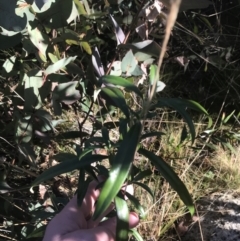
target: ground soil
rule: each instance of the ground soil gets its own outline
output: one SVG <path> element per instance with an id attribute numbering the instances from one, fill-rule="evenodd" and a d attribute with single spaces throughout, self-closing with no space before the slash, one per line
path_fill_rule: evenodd
<path id="1" fill-rule="evenodd" d="M 217 193 L 213 194 L 209 197 L 201 199 L 197 204 L 198 210 L 199 218 L 196 222 L 189 226 L 188 231 L 184 235 L 179 238 L 179 240 L 184 241 L 240 241 L 240 193 L 230 192 L 225 193 Z"/>

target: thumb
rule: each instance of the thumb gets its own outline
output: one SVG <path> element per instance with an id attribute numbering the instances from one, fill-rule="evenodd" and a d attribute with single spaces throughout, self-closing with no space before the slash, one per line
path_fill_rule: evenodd
<path id="1" fill-rule="evenodd" d="M 116 217 L 112 217 L 114 218 L 109 218 L 109 219 L 100 223 L 99 222 L 99 227 L 105 227 L 107 229 L 111 230 L 114 234 L 115 237 L 116 231 L 116 224 L 117 222 Z M 135 212 L 131 212 L 129 215 L 129 227 L 130 229 L 136 227 L 139 223 L 139 217 Z"/>
<path id="2" fill-rule="evenodd" d="M 116 233 L 116 222 L 117 224 L 116 218 L 111 218 L 107 220 L 100 223 L 97 227 L 90 229 L 84 229 L 73 232 L 67 234 L 62 237 L 61 241 L 84 241 L 88 240 L 95 241 L 115 241 Z M 139 218 L 137 214 L 135 213 L 130 213 L 129 218 L 129 228 L 131 228 L 136 227 L 139 223 Z"/>

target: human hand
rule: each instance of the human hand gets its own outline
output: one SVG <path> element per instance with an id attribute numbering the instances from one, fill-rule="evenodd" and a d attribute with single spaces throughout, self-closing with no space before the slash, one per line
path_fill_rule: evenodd
<path id="1" fill-rule="evenodd" d="M 106 221 L 100 222 L 104 216 L 113 209 L 113 206 L 110 206 L 104 215 L 95 221 L 91 218 L 95 208 L 95 203 L 98 198 L 100 194 L 100 190 L 95 188 L 99 183 L 96 181 L 92 181 L 89 186 L 81 207 L 78 207 L 77 202 L 77 198 L 76 196 L 71 200 L 69 202 L 60 213 L 55 216 L 50 222 L 47 227 L 43 241 L 114 241 L 116 234 L 116 218 L 110 218 Z M 129 227 L 132 228 L 138 225 L 139 221 L 139 216 L 135 213 L 130 213 L 129 218 Z"/>

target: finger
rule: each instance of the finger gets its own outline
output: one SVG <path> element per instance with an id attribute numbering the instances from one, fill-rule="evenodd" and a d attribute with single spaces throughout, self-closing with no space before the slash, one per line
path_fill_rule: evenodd
<path id="1" fill-rule="evenodd" d="M 110 205 L 105 212 L 101 215 L 95 220 L 92 219 L 92 217 L 89 221 L 88 219 L 88 228 L 93 228 L 97 226 L 98 226 L 102 219 L 106 216 L 113 210 L 115 206 L 114 203 L 111 203 Z"/>
<path id="2" fill-rule="evenodd" d="M 97 185 L 102 181 L 102 178 L 100 177 L 98 177 L 98 181 L 95 180 L 90 183 L 88 187 L 87 191 L 81 206 L 81 209 L 84 215 L 87 219 L 91 217 L 92 217 L 94 211 L 95 205 L 96 202 L 100 194 L 100 189 L 96 189 Z"/>
<path id="3" fill-rule="evenodd" d="M 138 226 L 138 225 L 140 221 L 138 214 L 134 212 L 130 212 L 129 217 L 129 228 L 131 229 L 137 226 Z"/>
<path id="4" fill-rule="evenodd" d="M 116 229 L 116 225 L 111 224 L 109 227 L 103 227 L 99 226 L 95 228 L 91 229 L 89 229 L 79 230 L 65 235 L 61 237 L 60 241 L 89 241 L 115 241 L 115 232 L 112 231 Z"/>
<path id="5" fill-rule="evenodd" d="M 130 229 L 136 227 L 139 223 L 139 216 L 134 212 L 130 212 L 129 217 L 129 227 Z M 108 227 L 112 225 L 116 226 L 116 217 L 112 217 L 114 218 L 109 218 L 109 219 L 100 223 L 99 226 Z M 116 231 L 115 228 L 114 230 Z"/>
<path id="6" fill-rule="evenodd" d="M 115 205 L 113 202 L 112 202 L 105 212 L 101 215 L 100 216 L 98 219 L 94 220 L 90 219 L 88 222 L 88 227 L 91 228 L 95 227 L 100 223 L 102 219 L 114 209 Z M 123 194 L 127 192 L 131 194 L 132 196 L 134 192 L 134 190 L 133 185 L 127 185 L 125 184 L 122 188 L 122 190 Z M 92 209 L 93 214 L 95 210 L 95 205 Z M 125 198 L 126 201 L 128 199 L 126 195 Z"/>
<path id="7" fill-rule="evenodd" d="M 88 226 L 86 219 L 87 216 L 91 217 L 92 215 L 92 211 L 94 207 L 94 205 L 100 193 L 100 190 L 96 190 L 96 186 L 98 185 L 98 182 L 94 180 L 89 184 L 86 195 L 84 199 L 81 207 L 79 209 L 77 202 L 77 196 L 74 196 L 68 203 L 60 213 L 54 218 L 53 219 L 50 224 L 54 223 L 54 227 L 57 226 L 62 228 L 60 229 L 65 231 L 61 233 L 72 232 L 80 228 L 86 229 Z M 67 225 L 62 225 L 62 221 L 63 222 L 67 223 Z"/>
<path id="8" fill-rule="evenodd" d="M 65 235 L 61 237 L 61 241 L 84 241 L 88 240 L 95 241 L 113 241 L 115 240 L 116 232 L 116 218 L 111 218 L 101 223 L 100 222 L 99 226 L 92 229 L 79 230 Z M 139 222 L 139 218 L 137 214 L 135 213 L 130 213 L 129 220 L 129 228 L 132 228 L 137 226 Z"/>
<path id="9" fill-rule="evenodd" d="M 98 181 L 94 180 L 91 182 L 90 182 L 85 196 L 82 203 L 81 207 L 78 207 L 77 202 L 77 196 L 74 196 L 65 207 L 63 210 L 63 212 L 67 212 L 70 210 L 77 210 L 78 212 L 82 212 L 85 218 L 91 217 L 93 212 L 95 203 L 98 198 L 100 194 L 100 190 L 96 188 L 99 183 L 103 178 L 102 177 L 98 177 Z"/>

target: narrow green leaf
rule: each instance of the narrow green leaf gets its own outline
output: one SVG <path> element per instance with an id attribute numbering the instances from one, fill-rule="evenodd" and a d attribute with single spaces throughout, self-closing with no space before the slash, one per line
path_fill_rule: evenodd
<path id="1" fill-rule="evenodd" d="M 133 204 L 136 209 L 140 214 L 140 218 L 144 219 L 146 217 L 146 213 L 145 213 L 144 209 L 140 203 L 138 199 L 129 193 L 126 192 L 125 194 L 128 198 L 132 204 Z"/>
<path id="2" fill-rule="evenodd" d="M 19 116 L 18 121 L 17 123 L 16 121 L 16 125 L 15 138 L 17 143 L 29 143 L 32 138 L 33 134 L 33 128 L 31 116 L 27 116 L 23 117 Z"/>
<path id="3" fill-rule="evenodd" d="M 117 196 L 115 198 L 115 203 L 117 214 L 117 219 L 116 236 L 116 240 L 119 241 L 127 241 L 128 239 L 129 220 L 129 212 L 127 204 L 125 200 L 124 199 Z"/>
<path id="4" fill-rule="evenodd" d="M 73 171 L 73 170 L 82 168 L 92 163 L 108 158 L 107 156 L 101 155 L 92 155 L 91 157 L 87 156 L 87 158 L 83 158 L 79 161 L 77 156 L 74 158 L 70 160 L 62 162 L 59 164 L 51 167 L 47 170 L 45 171 L 41 174 L 33 181 L 32 186 L 36 186 L 43 182 L 48 180 L 52 178 L 61 174 Z"/>
<path id="5" fill-rule="evenodd" d="M 183 129 L 182 129 L 180 141 L 179 145 L 181 145 L 187 138 L 188 134 L 186 126 L 184 125 Z"/>
<path id="6" fill-rule="evenodd" d="M 109 206 L 121 188 L 129 174 L 130 170 L 138 143 L 141 130 L 142 127 L 140 122 L 138 122 L 132 126 L 124 139 L 121 143 L 119 147 L 118 151 L 113 161 L 113 165 L 110 171 L 109 176 L 104 185 L 97 203 L 96 208 L 94 215 L 94 219 L 97 219 Z"/>
<path id="7" fill-rule="evenodd" d="M 182 105 L 184 107 L 192 109 L 204 114 L 208 115 L 208 114 L 207 110 L 198 103 L 192 100 L 178 99 L 172 98 L 171 101 L 173 101 L 180 105 Z"/>
<path id="8" fill-rule="evenodd" d="M 141 180 L 146 177 L 152 175 L 152 173 L 151 169 L 147 169 L 147 170 L 142 171 L 136 175 L 133 179 L 133 181 L 137 182 L 137 181 Z"/>
<path id="9" fill-rule="evenodd" d="M 159 77 L 159 74 L 157 72 L 157 65 L 151 65 L 150 68 L 149 81 L 150 79 L 150 85 L 152 85 L 156 82 L 154 81 L 158 81 Z"/>
<path id="10" fill-rule="evenodd" d="M 169 102 L 170 104 L 174 102 L 177 105 L 179 105 L 183 107 L 184 108 L 188 108 L 199 112 L 203 114 L 207 115 L 209 121 L 208 126 L 209 129 L 212 125 L 212 119 L 209 115 L 207 111 L 203 106 L 196 102 L 192 100 L 181 99 L 173 98 L 161 98 L 161 100 L 165 102 Z"/>
<path id="11" fill-rule="evenodd" d="M 229 149 L 233 154 L 238 155 L 237 152 L 233 146 L 228 142 L 221 142 L 221 144 Z"/>
<path id="12" fill-rule="evenodd" d="M 83 201 L 86 194 L 89 182 L 86 182 L 85 179 L 85 172 L 84 168 L 80 168 L 79 173 L 78 183 L 77 196 L 77 201 L 78 207 L 81 207 Z"/>
<path id="13" fill-rule="evenodd" d="M 80 41 L 80 45 L 90 56 L 92 54 L 92 50 L 91 47 L 88 42 L 84 41 Z"/>
<path id="14" fill-rule="evenodd" d="M 79 1 L 78 0 L 74 0 L 74 2 L 78 11 L 79 14 L 82 15 L 87 15 L 87 13 L 84 8 L 83 4 Z"/>
<path id="15" fill-rule="evenodd" d="M 231 112 L 227 117 L 222 120 L 222 121 L 225 125 L 233 115 L 235 112 L 235 110 Z"/>
<path id="16" fill-rule="evenodd" d="M 128 124 L 128 120 L 126 119 L 120 119 L 119 132 L 121 134 L 120 139 L 124 139 L 127 133 Z"/>
<path id="17" fill-rule="evenodd" d="M 136 229 L 135 228 L 130 230 L 130 234 L 132 234 L 137 241 L 145 241 L 143 239 Z"/>
<path id="18" fill-rule="evenodd" d="M 138 88 L 138 87 L 133 84 L 129 81 L 121 77 L 109 75 L 105 75 L 100 78 L 100 81 L 102 81 L 102 83 L 115 85 L 118 86 L 123 87 L 128 90 L 131 91 L 135 92 L 136 94 L 142 98 L 142 94 Z"/>
<path id="19" fill-rule="evenodd" d="M 141 187 L 149 193 L 154 200 L 154 195 L 152 191 L 146 184 L 139 182 L 133 181 L 132 183 L 137 185 Z"/>
<path id="20" fill-rule="evenodd" d="M 80 157 L 78 157 L 80 161 L 84 156 L 85 156 L 90 153 L 95 149 L 96 149 L 96 146 L 90 146 L 88 147 L 83 151 L 82 152 L 79 156 Z"/>
<path id="21" fill-rule="evenodd" d="M 189 127 L 192 138 L 192 142 L 194 142 L 195 136 L 196 136 L 195 129 L 192 119 L 185 109 L 187 106 L 179 103 L 182 103 L 178 100 L 180 99 L 164 98 L 160 98 L 160 99 L 157 104 L 154 105 L 154 107 L 169 107 L 175 109 L 178 113 L 182 115 L 182 116 L 185 120 Z"/>
<path id="22" fill-rule="evenodd" d="M 45 232 L 46 226 L 42 226 L 38 228 L 37 228 L 31 233 L 27 236 L 27 239 L 34 238 L 36 238 L 43 237 Z"/>
<path id="23" fill-rule="evenodd" d="M 121 90 L 117 88 L 107 87 L 105 87 L 100 90 L 106 95 L 113 101 L 115 106 L 119 108 L 126 116 L 128 119 L 129 117 L 129 110 L 127 105 L 123 94 Z"/>
<path id="24" fill-rule="evenodd" d="M 110 142 L 109 133 L 108 129 L 106 127 L 102 127 L 102 136 L 106 145 L 107 146 L 108 146 Z"/>
<path id="25" fill-rule="evenodd" d="M 185 185 L 173 170 L 170 165 L 169 165 L 162 159 L 158 156 L 151 152 L 142 148 L 141 148 L 137 151 L 142 155 L 143 155 L 149 159 L 152 163 L 155 167 L 156 166 L 159 171 L 164 178 L 168 181 L 171 186 L 178 194 L 184 203 L 188 208 L 192 216 L 194 212 L 194 207 L 192 199 Z"/>

